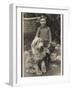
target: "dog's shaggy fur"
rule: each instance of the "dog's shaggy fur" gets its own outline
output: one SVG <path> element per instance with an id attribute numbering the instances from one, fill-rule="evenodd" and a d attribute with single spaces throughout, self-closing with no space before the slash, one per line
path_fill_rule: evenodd
<path id="1" fill-rule="evenodd" d="M 46 73 L 48 67 L 49 61 L 49 60 L 52 61 L 60 60 L 61 59 L 60 54 L 60 45 L 55 43 L 52 43 L 49 48 L 45 48 L 43 45 L 42 39 L 37 37 L 36 36 L 31 45 L 31 50 L 30 50 L 24 52 L 25 66 L 25 71 L 28 73 L 35 73 L 37 75 L 42 75 L 42 73 Z"/>
<path id="2" fill-rule="evenodd" d="M 46 54 L 50 52 L 49 51 L 47 48 L 44 48 L 42 39 L 38 37 L 35 37 L 35 38 L 32 43 L 31 48 L 32 46 L 32 52 L 34 56 L 34 58 L 36 65 L 35 64 L 36 73 L 37 75 L 41 75 L 43 71 L 44 74 L 46 71 L 46 62 L 45 64 L 46 58 L 48 58 Z"/>

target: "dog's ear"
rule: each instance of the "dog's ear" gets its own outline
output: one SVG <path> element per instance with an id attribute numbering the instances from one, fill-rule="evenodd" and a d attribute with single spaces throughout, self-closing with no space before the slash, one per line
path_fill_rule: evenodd
<path id="1" fill-rule="evenodd" d="M 37 45 L 39 38 L 37 37 L 36 36 L 32 42 L 31 47 L 35 47 Z"/>

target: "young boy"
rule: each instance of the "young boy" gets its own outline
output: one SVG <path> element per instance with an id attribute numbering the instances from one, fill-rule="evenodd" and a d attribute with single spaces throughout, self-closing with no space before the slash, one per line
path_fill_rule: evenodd
<path id="1" fill-rule="evenodd" d="M 52 40 L 51 32 L 50 29 L 51 28 L 46 25 L 46 17 L 45 16 L 41 16 L 40 19 L 40 26 L 37 31 L 36 36 L 36 37 L 40 37 L 43 41 L 44 47 L 48 47 L 50 44 Z"/>
<path id="2" fill-rule="evenodd" d="M 44 16 L 41 16 L 40 19 L 40 26 L 37 30 L 36 37 L 38 37 L 42 39 L 43 45 L 45 48 L 49 48 L 52 41 L 51 31 L 49 26 L 46 25 L 46 19 L 48 19 Z M 43 59 L 45 63 L 46 69 L 47 72 L 48 68 L 48 67 L 50 59 L 50 54 L 49 56 L 50 52 L 50 50 L 47 54 L 46 52 L 46 57 Z M 48 56 L 48 61 L 47 59 Z M 40 65 L 39 67 L 41 67 Z"/>

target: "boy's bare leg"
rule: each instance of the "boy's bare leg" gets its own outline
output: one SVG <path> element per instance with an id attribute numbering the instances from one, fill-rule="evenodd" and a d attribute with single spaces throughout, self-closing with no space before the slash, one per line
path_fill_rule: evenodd
<path id="1" fill-rule="evenodd" d="M 41 69 L 43 73 L 46 73 L 46 69 L 45 62 L 43 60 L 41 63 Z"/>

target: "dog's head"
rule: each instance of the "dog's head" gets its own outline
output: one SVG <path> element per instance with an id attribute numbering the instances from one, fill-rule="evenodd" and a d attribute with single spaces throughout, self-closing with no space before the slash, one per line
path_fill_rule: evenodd
<path id="1" fill-rule="evenodd" d="M 43 43 L 42 39 L 38 37 L 34 37 L 36 38 L 33 40 L 31 47 L 32 45 L 32 49 L 33 48 L 36 50 L 42 51 L 44 46 Z"/>

